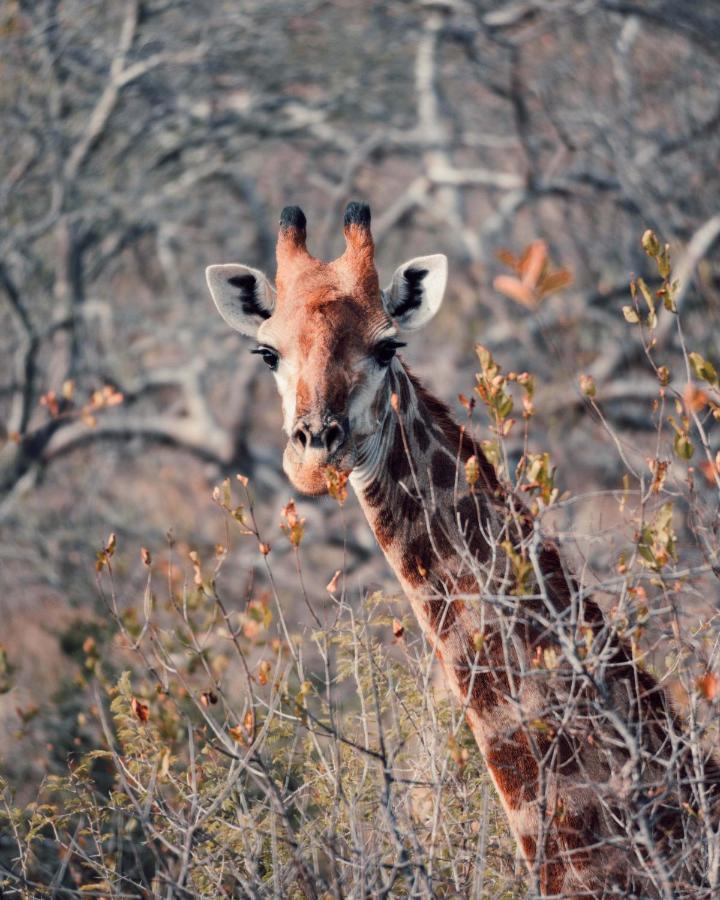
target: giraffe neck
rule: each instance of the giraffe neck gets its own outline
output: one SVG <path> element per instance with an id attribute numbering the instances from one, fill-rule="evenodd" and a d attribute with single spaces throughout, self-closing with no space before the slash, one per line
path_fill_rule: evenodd
<path id="1" fill-rule="evenodd" d="M 548 694 L 539 683 L 535 665 L 538 651 L 552 643 L 546 629 L 524 615 L 520 599 L 513 596 L 513 570 L 503 546 L 518 539 L 506 514 L 506 500 L 492 467 L 467 435 L 452 420 L 446 407 L 425 391 L 396 359 L 376 400 L 378 430 L 360 445 L 351 481 L 380 546 L 403 587 L 423 631 L 440 660 L 450 688 L 460 702 L 499 795 L 519 848 L 544 893 L 560 893 L 593 883 L 593 853 L 583 849 L 597 843 L 602 827 L 596 799 L 585 776 L 590 765 L 597 778 L 609 779 L 605 763 L 580 756 L 579 741 L 561 728 L 550 737 L 530 725 L 548 717 Z M 561 614 L 570 608 L 570 592 L 555 549 L 544 545 L 539 552 L 539 562 L 553 608 Z M 479 477 L 473 489 L 468 486 L 464 464 L 473 453 L 479 464 Z M 603 624 L 599 609 L 589 600 L 585 616 L 598 628 Z M 595 880 L 605 878 L 611 862 L 607 857 Z M 557 709 L 562 699 L 553 695 L 550 702 Z"/>

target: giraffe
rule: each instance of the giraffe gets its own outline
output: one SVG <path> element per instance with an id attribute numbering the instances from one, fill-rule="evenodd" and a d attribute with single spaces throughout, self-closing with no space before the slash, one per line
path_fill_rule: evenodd
<path id="1" fill-rule="evenodd" d="M 352 201 L 344 215 L 345 251 L 333 262 L 318 261 L 306 248 L 306 217 L 298 207 L 285 207 L 279 222 L 275 290 L 263 272 L 242 264 L 208 266 L 206 280 L 219 313 L 231 327 L 257 341 L 253 349 L 273 371 L 281 397 L 286 444 L 282 466 L 295 488 L 308 495 L 328 492 L 327 466 L 346 473 L 378 543 L 403 588 L 421 628 L 440 661 L 447 683 L 462 708 L 496 789 L 535 891 L 545 896 L 672 896 L 680 872 L 664 861 L 661 848 L 680 830 L 679 806 L 687 800 L 692 763 L 673 754 L 668 736 L 677 722 L 666 695 L 653 677 L 637 666 L 593 599 L 580 595 L 555 545 L 538 535 L 528 514 L 511 503 L 493 468 L 469 434 L 454 422 L 447 407 L 421 385 L 396 353 L 405 344 L 400 338 L 426 325 L 440 308 L 447 281 L 447 258 L 438 254 L 414 258 L 397 268 L 386 290 L 379 289 L 368 205 Z M 518 592 L 515 560 L 520 552 L 532 562 L 534 589 Z M 599 661 L 595 672 L 583 669 L 577 646 L 592 646 Z M 465 477 L 468 459 L 476 467 L 474 484 Z"/>

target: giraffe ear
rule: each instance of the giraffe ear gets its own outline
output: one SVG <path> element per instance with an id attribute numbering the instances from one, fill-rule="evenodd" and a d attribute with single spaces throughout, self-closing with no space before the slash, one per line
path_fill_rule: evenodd
<path id="1" fill-rule="evenodd" d="M 413 258 L 406 262 L 395 271 L 392 281 L 383 293 L 384 302 L 387 311 L 401 329 L 411 330 L 418 329 L 430 321 L 441 305 L 446 285 L 448 265 L 446 256 L 441 254 Z"/>
<path id="2" fill-rule="evenodd" d="M 223 319 L 234 329 L 246 335 L 254 337 L 263 321 L 271 316 L 274 304 L 274 292 L 267 277 L 260 271 L 244 265 L 236 264 L 210 265 L 206 270 L 206 279 L 213 299 Z"/>

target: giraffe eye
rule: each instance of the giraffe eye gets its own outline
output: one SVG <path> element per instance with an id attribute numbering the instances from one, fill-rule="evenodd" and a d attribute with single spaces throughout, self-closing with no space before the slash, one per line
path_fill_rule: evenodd
<path id="1" fill-rule="evenodd" d="M 272 348 L 265 346 L 260 346 L 250 351 L 251 353 L 261 355 L 265 363 L 270 369 L 274 371 L 277 369 L 279 361 L 279 354 Z"/>
<path id="2" fill-rule="evenodd" d="M 388 366 L 395 355 L 397 349 L 406 345 L 405 343 L 391 339 L 378 343 L 372 351 L 375 361 L 382 367 Z"/>

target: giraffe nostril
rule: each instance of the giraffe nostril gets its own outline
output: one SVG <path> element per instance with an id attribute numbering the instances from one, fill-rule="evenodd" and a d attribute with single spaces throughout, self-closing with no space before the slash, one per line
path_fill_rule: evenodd
<path id="1" fill-rule="evenodd" d="M 333 423 L 326 428 L 324 434 L 324 441 L 327 452 L 332 453 L 340 447 L 344 439 L 345 433 L 342 427 L 338 423 Z"/>
<path id="2" fill-rule="evenodd" d="M 300 427 L 295 430 L 292 436 L 293 445 L 300 451 L 304 451 L 308 442 L 308 438 L 304 428 Z"/>

